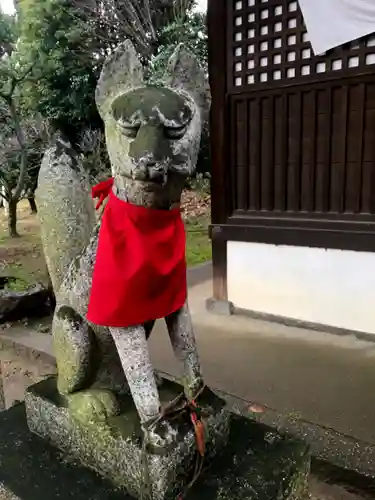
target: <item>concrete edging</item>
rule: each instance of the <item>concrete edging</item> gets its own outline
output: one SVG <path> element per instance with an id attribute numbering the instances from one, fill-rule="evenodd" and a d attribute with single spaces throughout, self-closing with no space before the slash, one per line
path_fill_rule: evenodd
<path id="1" fill-rule="evenodd" d="M 211 297 L 206 300 L 206 310 L 213 315 L 219 315 L 230 316 L 234 315 L 246 317 L 252 319 L 273 323 L 289 327 L 296 328 L 318 332 L 331 334 L 339 336 L 355 336 L 358 340 L 362 340 L 371 342 L 375 342 L 375 334 L 361 331 L 353 330 L 317 323 L 276 315 L 269 313 L 260 312 L 248 309 L 237 308 L 231 301 L 221 301 Z"/>
<path id="2" fill-rule="evenodd" d="M 332 429 L 323 427 L 293 415 L 286 415 L 264 406 L 259 406 L 253 402 L 244 400 L 234 395 L 215 389 L 228 403 L 229 410 L 236 414 L 258 421 L 282 433 L 286 433 L 306 441 L 310 446 L 314 457 L 327 462 L 337 467 L 375 478 L 375 445 L 368 443 L 340 433 Z M 0 347 L 11 349 L 19 356 L 32 360 L 48 363 L 55 367 L 56 360 L 50 351 L 51 335 L 38 333 L 38 345 L 33 347 L 30 340 L 27 346 L 22 340 L 17 340 L 17 336 L 13 337 L 0 335 Z M 175 381 L 176 377 L 160 371 L 162 376 Z M 45 339 L 45 347 L 43 347 L 43 339 Z"/>
<path id="3" fill-rule="evenodd" d="M 368 443 L 340 433 L 332 429 L 323 427 L 293 415 L 286 415 L 269 408 L 257 405 L 253 402 L 244 400 L 234 395 L 215 389 L 217 393 L 227 401 L 229 410 L 235 414 L 260 422 L 279 432 L 288 434 L 303 440 L 309 444 L 314 458 L 327 462 L 337 467 L 373 478 L 375 478 L 375 445 Z M 39 333 L 38 346 L 34 348 L 19 341 L 15 338 L 6 337 L 0 334 L 0 347 L 11 348 L 15 353 L 28 359 L 45 362 L 55 366 L 55 359 L 49 348 L 51 335 Z M 165 378 L 176 381 L 176 377 L 164 372 L 158 372 Z M 40 342 L 44 335 L 47 347 L 43 349 Z"/>
<path id="4" fill-rule="evenodd" d="M 353 330 L 317 323 L 281 316 L 244 309 L 234 307 L 232 314 L 244 316 L 249 318 L 283 325 L 289 327 L 297 328 L 341 336 L 354 336 L 360 340 L 375 342 L 375 334 Z"/>
<path id="5" fill-rule="evenodd" d="M 310 446 L 312 456 L 316 459 L 330 464 L 339 469 L 362 475 L 375 479 L 375 445 L 344 435 L 332 429 L 323 427 L 296 417 L 292 415 L 285 415 L 270 408 L 260 406 L 253 402 L 247 401 L 218 389 L 214 389 L 217 394 L 227 401 L 229 410 L 233 413 L 263 424 L 280 433 L 289 435 L 304 441 Z M 175 381 L 176 377 L 163 372 L 158 372 L 164 377 Z"/>

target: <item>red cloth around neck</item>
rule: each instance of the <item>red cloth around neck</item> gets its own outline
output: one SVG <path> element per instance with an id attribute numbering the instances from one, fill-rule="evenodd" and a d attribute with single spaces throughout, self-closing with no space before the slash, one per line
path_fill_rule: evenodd
<path id="1" fill-rule="evenodd" d="M 87 316 L 88 321 L 97 325 L 111 327 L 126 327 L 145 323 L 147 321 L 165 317 L 181 308 L 185 303 L 187 296 L 187 287 L 185 249 L 186 242 L 184 225 L 181 216 L 180 209 L 165 210 L 151 209 L 135 205 L 121 200 L 112 192 L 113 178 L 93 188 L 92 196 L 100 199 L 98 205 L 99 207 L 109 193 L 109 199 L 104 211 L 99 237 L 98 248 L 94 267 L 91 292 Z"/>

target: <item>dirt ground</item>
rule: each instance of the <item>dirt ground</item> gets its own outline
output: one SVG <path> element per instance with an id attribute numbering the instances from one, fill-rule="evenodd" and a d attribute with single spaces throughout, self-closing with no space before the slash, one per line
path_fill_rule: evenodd
<path id="1" fill-rule="evenodd" d="M 18 214 L 18 226 L 19 238 L 9 238 L 7 230 L 7 220 L 4 209 L 0 209 L 0 275 L 5 276 L 11 276 L 15 277 L 26 286 L 38 282 L 46 284 L 48 280 L 47 268 L 44 259 L 40 237 L 38 219 L 36 214 L 31 214 L 27 201 L 23 201 L 19 203 Z"/>
<path id="2" fill-rule="evenodd" d="M 5 405 L 8 408 L 24 400 L 25 389 L 34 384 L 55 373 L 56 369 L 52 365 L 37 359 L 30 359 L 20 356 L 9 350 L 2 350 L 0 353 L 1 371 L 3 378 L 3 385 Z"/>

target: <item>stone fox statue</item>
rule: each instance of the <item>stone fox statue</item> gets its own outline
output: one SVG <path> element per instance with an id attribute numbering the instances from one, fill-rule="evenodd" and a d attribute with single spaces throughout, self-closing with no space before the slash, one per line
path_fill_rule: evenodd
<path id="1" fill-rule="evenodd" d="M 106 61 L 97 87 L 96 102 L 105 125 L 107 147 L 111 162 L 113 179 L 107 185 L 111 192 L 101 223 L 97 224 L 88 184 L 78 160 L 62 140 L 45 153 L 39 177 L 37 200 L 44 250 L 57 298 L 57 305 L 52 326 L 58 372 L 58 389 L 75 415 L 86 420 L 105 419 L 120 412 L 115 395 L 130 390 L 149 443 L 155 448 L 162 448 L 174 441 L 175 433 L 170 423 L 161 417 L 161 407 L 156 380 L 149 355 L 147 341 L 156 319 L 160 317 L 147 293 L 143 310 L 137 296 L 144 297 L 144 290 L 152 288 L 156 304 L 163 295 L 166 323 L 175 354 L 183 364 L 185 395 L 192 401 L 204 388 L 191 320 L 186 299 L 186 268 L 181 275 L 181 262 L 185 260 L 181 248 L 182 236 L 180 223 L 179 204 L 186 177 L 194 172 L 200 143 L 201 129 L 201 104 L 204 100 L 205 76 L 193 56 L 179 46 L 169 62 L 164 87 L 148 87 L 144 85 L 142 67 L 130 42 L 126 41 Z M 123 273 L 150 250 L 140 247 L 133 252 L 132 230 L 136 234 L 138 221 L 144 216 L 150 226 L 149 210 L 158 221 L 170 218 L 168 225 L 172 242 L 171 258 L 177 258 L 179 271 L 174 274 L 173 268 L 161 271 L 173 277 L 173 288 L 168 298 L 169 281 L 154 289 L 152 255 L 145 256 L 146 263 L 140 274 L 128 272 L 129 281 L 124 303 L 115 304 L 116 315 L 110 307 L 123 296 L 117 294 Z M 129 233 L 121 236 L 123 218 L 114 229 L 109 214 L 116 210 L 115 203 L 128 208 L 124 218 L 131 219 Z M 110 257 L 112 236 L 122 238 L 127 249 L 124 255 Z M 171 243 L 162 241 L 158 248 L 170 248 Z M 101 235 L 104 223 L 111 234 Z M 159 422 L 151 430 L 147 424 L 151 421 Z M 107 257 L 109 277 L 104 276 Z M 176 256 L 175 244 L 181 252 Z M 117 263 L 118 280 L 114 274 Z M 150 317 L 149 309 L 156 315 Z"/>

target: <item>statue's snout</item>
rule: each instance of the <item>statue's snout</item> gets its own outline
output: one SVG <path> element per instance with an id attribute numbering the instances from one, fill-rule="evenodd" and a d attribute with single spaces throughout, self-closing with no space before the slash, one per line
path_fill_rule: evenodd
<path id="1" fill-rule="evenodd" d="M 154 162 L 150 162 L 147 167 L 148 175 L 150 180 L 154 182 L 161 183 L 165 182 L 167 177 L 168 171 L 168 170 L 165 166 L 160 164 L 161 163 Z"/>
<path id="2" fill-rule="evenodd" d="M 134 167 L 132 170 L 132 177 L 134 180 L 145 181 L 145 182 L 150 181 L 160 184 L 162 184 L 166 182 L 168 174 L 168 165 L 164 162 L 158 162 L 155 158 L 141 158 L 134 162 Z"/>

